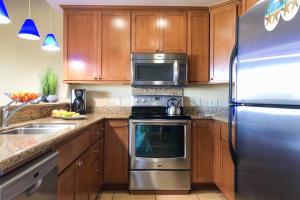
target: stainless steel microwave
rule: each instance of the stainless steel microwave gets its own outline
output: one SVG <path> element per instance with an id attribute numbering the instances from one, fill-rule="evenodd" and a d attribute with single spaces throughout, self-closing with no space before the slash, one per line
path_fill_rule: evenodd
<path id="1" fill-rule="evenodd" d="M 131 67 L 132 83 L 131 81 L 132 86 L 183 86 L 187 85 L 188 79 L 188 59 L 186 54 L 161 54 L 139 53 L 131 53 Z"/>

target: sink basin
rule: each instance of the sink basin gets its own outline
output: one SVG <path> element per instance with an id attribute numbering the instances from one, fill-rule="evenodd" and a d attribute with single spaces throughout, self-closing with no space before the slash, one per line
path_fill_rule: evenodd
<path id="1" fill-rule="evenodd" d="M 27 125 L 26 125 L 23 127 L 20 128 L 24 128 L 41 129 L 63 129 L 65 128 L 74 127 L 75 124 L 73 123 L 35 123 Z"/>
<path id="2" fill-rule="evenodd" d="M 71 128 L 75 126 L 75 124 L 67 124 L 49 123 L 37 123 L 35 124 L 31 124 L 9 130 L 4 131 L 0 132 L 0 134 L 47 134 L 54 133 L 60 130 L 67 128 Z"/>

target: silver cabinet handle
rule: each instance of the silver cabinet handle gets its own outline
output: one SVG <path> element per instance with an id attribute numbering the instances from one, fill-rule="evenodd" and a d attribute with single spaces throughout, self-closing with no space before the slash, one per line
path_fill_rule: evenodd
<path id="1" fill-rule="evenodd" d="M 39 188 L 41 187 L 42 183 L 42 179 L 39 180 L 32 186 L 26 190 L 26 196 L 31 196 L 35 193 L 36 193 Z"/>

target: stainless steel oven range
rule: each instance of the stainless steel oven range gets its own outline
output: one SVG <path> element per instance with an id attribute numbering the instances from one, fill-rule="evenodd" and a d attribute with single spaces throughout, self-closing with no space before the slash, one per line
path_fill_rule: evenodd
<path id="1" fill-rule="evenodd" d="M 168 100 L 174 97 L 164 96 L 134 96 L 134 104 L 130 118 L 130 137 L 129 141 L 130 163 L 130 190 L 182 190 L 186 191 L 191 189 L 190 178 L 191 159 L 190 150 L 190 117 L 180 114 L 171 116 L 167 114 L 167 104 Z M 182 104 L 183 104 L 183 97 L 175 97 Z"/>

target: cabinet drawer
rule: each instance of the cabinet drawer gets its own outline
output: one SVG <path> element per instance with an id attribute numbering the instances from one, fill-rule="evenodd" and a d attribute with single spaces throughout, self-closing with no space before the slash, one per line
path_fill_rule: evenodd
<path id="1" fill-rule="evenodd" d="M 115 128 L 119 128 L 128 127 L 128 120 L 108 120 L 107 122 L 110 127 Z"/>
<path id="2" fill-rule="evenodd" d="M 100 124 L 94 125 L 92 130 L 91 133 L 91 143 L 93 143 L 98 140 L 98 139 L 104 135 L 104 126 L 102 121 Z"/>
<path id="3" fill-rule="evenodd" d="M 59 164 L 58 162 L 59 173 L 61 172 L 74 161 L 85 151 L 87 150 L 90 145 L 90 130 L 87 130 L 79 136 L 73 139 L 69 142 L 63 145 L 58 148 L 59 156 Z"/>
<path id="4" fill-rule="evenodd" d="M 102 174 L 103 169 L 101 169 L 100 163 L 100 159 L 98 159 L 92 164 L 90 173 L 91 181 L 90 180 L 91 186 L 90 185 L 91 190 L 91 194 L 96 193 L 98 192 L 96 191 L 100 188 L 100 184 L 101 176 L 103 176 L 103 172 Z M 94 196 L 96 195 L 91 195 Z M 93 197 L 92 199 L 94 199 Z"/>
<path id="5" fill-rule="evenodd" d="M 102 154 L 101 156 L 101 145 L 103 145 L 103 141 L 104 141 L 103 137 L 101 138 L 94 144 L 93 145 L 90 150 L 90 162 L 92 165 L 95 161 L 96 160 L 103 156 Z"/>

